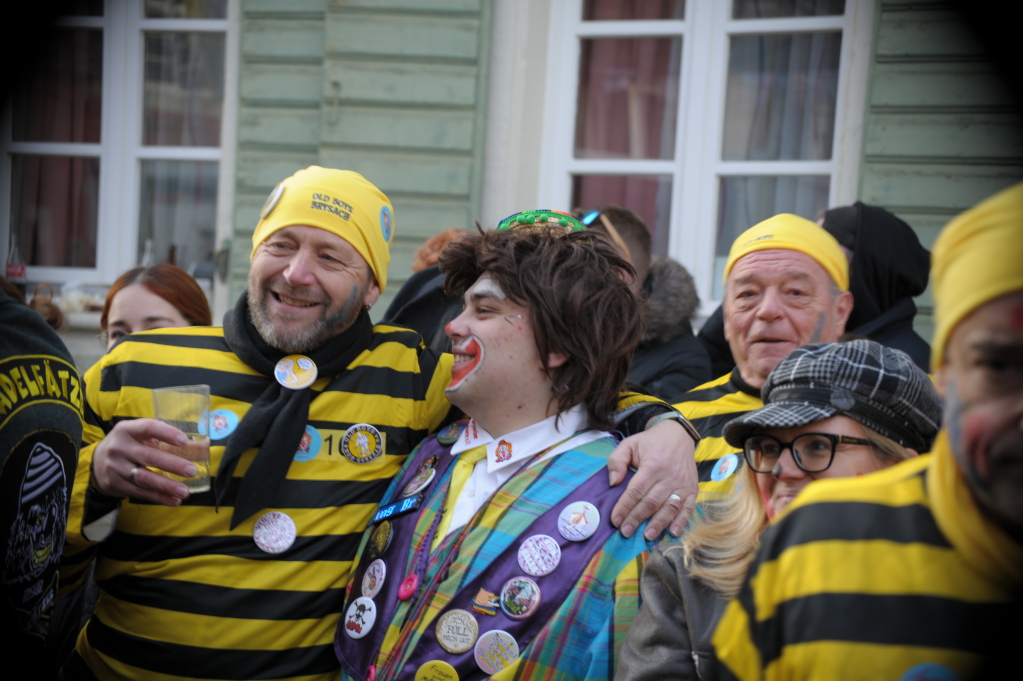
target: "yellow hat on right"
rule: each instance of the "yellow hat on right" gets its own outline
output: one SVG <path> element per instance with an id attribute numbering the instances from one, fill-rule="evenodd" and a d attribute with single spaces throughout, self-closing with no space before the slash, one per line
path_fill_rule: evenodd
<path id="1" fill-rule="evenodd" d="M 733 266 L 740 258 L 755 251 L 776 249 L 797 251 L 809 256 L 822 266 L 840 290 L 845 292 L 849 287 L 849 263 L 838 242 L 832 235 L 815 223 L 793 214 L 779 214 L 761 222 L 747 230 L 734 241 L 729 253 L 724 272 L 725 281 Z"/>
<path id="2" fill-rule="evenodd" d="M 1023 288 L 1023 182 L 998 193 L 958 216 L 945 227 L 937 239 L 932 254 L 933 293 L 935 302 L 936 327 L 932 347 L 932 366 L 936 369 L 942 366 L 949 337 L 956 325 L 974 310 L 991 300 Z"/>

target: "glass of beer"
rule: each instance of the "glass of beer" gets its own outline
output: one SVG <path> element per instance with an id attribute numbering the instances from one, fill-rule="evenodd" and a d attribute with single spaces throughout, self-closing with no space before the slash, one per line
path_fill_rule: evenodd
<path id="1" fill-rule="evenodd" d="M 153 389 L 154 416 L 157 420 L 175 427 L 184 433 L 189 439 L 183 447 L 162 442 L 157 443 L 160 449 L 191 461 L 196 466 L 196 473 L 191 479 L 164 472 L 168 477 L 183 482 L 192 494 L 211 490 L 211 480 L 209 466 L 209 415 L 210 401 L 208 385 L 192 385 Z"/>

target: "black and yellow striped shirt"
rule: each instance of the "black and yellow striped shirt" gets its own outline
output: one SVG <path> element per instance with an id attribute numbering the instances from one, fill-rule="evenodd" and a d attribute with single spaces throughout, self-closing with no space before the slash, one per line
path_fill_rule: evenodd
<path id="1" fill-rule="evenodd" d="M 711 495 L 728 493 L 736 477 L 735 473 L 743 463 L 743 453 L 728 444 L 722 436 L 724 426 L 736 417 L 764 406 L 759 390 L 748 385 L 741 377 L 737 368 L 728 374 L 695 388 L 684 395 L 684 401 L 674 406 L 695 426 L 702 438 L 696 449 L 695 454 L 699 474 L 700 502 Z"/>
<path id="2" fill-rule="evenodd" d="M 93 618 L 79 639 L 76 656 L 65 667 L 65 676 L 140 679 L 336 678 L 339 669 L 332 644 L 354 553 L 380 498 L 410 451 L 445 419 L 450 407 L 443 390 L 450 381 L 451 357 L 424 349 L 417 333 L 395 327 L 375 326 L 369 347 L 338 377 L 322 376 L 313 384 L 308 423 L 319 437 L 319 451 L 295 458 L 280 489 L 277 509 L 293 519 L 298 535 L 291 548 L 280 554 L 264 553 L 253 541 L 253 527 L 260 512 L 230 531 L 234 495 L 257 450 L 253 447 L 241 456 L 223 508 L 216 512 L 212 493 L 195 494 L 178 508 L 123 499 L 114 533 L 99 546 L 81 534 L 94 445 L 120 420 L 153 416 L 151 389 L 177 385 L 209 384 L 212 412 L 225 409 L 240 420 L 273 378 L 258 374 L 230 351 L 220 328 L 167 329 L 130 336 L 86 373 L 86 446 L 81 453 L 72 502 L 62 580 L 78 581 L 89 559 L 99 551 L 95 576 L 102 590 Z M 340 453 L 341 440 L 349 426 L 362 423 L 374 425 L 383 435 L 384 453 L 368 463 L 355 463 Z M 211 472 L 217 472 L 226 439 L 211 445 Z"/>
<path id="3" fill-rule="evenodd" d="M 1023 548 L 980 513 L 943 437 L 935 445 L 934 453 L 865 477 L 823 480 L 810 484 L 767 532 L 740 595 L 729 604 L 712 640 L 726 678 L 753 679 L 969 679 L 1010 616 L 1012 594 L 1023 584 Z"/>

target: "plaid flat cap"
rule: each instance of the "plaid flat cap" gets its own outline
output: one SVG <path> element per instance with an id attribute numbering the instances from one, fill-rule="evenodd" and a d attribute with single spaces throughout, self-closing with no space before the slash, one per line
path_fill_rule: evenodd
<path id="1" fill-rule="evenodd" d="M 796 349 L 778 364 L 768 377 L 761 391 L 766 406 L 736 418 L 725 426 L 723 436 L 729 444 L 741 449 L 746 439 L 760 429 L 797 427 L 823 420 L 835 415 L 845 415 L 904 446 L 922 453 L 929 451 L 940 427 L 942 404 L 930 379 L 905 353 L 868 340 L 856 340 L 843 343 L 811 344 Z"/>

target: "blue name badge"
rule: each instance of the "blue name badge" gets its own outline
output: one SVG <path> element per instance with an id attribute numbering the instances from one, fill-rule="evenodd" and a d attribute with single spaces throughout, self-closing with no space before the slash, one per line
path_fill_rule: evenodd
<path id="1" fill-rule="evenodd" d="M 384 519 L 393 518 L 413 512 L 419 508 L 423 499 L 423 494 L 418 494 L 390 504 L 379 509 L 372 519 L 371 523 L 376 523 Z"/>

